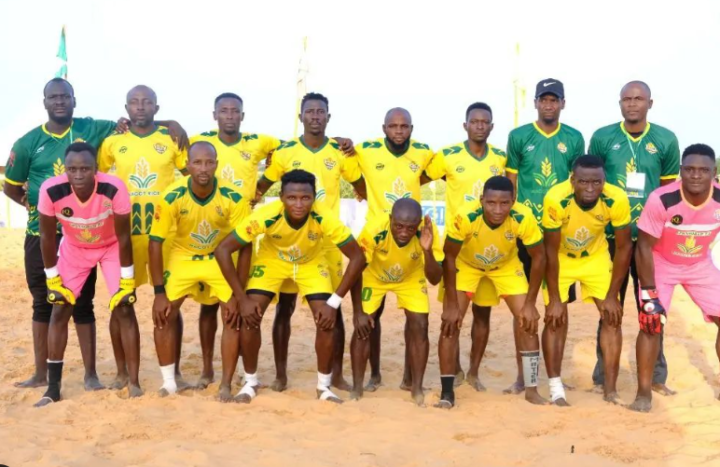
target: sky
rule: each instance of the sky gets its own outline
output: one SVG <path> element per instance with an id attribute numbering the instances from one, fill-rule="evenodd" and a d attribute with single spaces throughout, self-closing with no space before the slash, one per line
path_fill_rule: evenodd
<path id="1" fill-rule="evenodd" d="M 155 89 L 161 110 L 156 118 L 178 120 L 190 134 L 216 129 L 212 116 L 214 97 L 225 91 L 243 96 L 245 115 L 242 131 L 270 134 L 285 139 L 292 137 L 295 119 L 296 81 L 303 37 L 308 37 L 308 90 L 325 94 L 330 100 L 329 136 L 346 136 L 358 142 L 382 136 L 381 127 L 386 110 L 400 105 L 411 112 L 414 125 L 413 138 L 436 149 L 465 140 L 462 124 L 468 104 L 482 100 L 493 107 L 495 127 L 489 142 L 504 148 L 513 123 L 513 81 L 517 76 L 528 91 L 520 115 L 521 125 L 536 118 L 532 102 L 536 82 L 549 77 L 565 83 L 566 105 L 560 120 L 580 130 L 588 143 L 593 131 L 621 119 L 618 103 L 620 88 L 630 80 L 641 79 L 651 86 L 654 102 L 648 119 L 676 132 L 681 148 L 696 142 L 708 143 L 720 152 L 717 110 L 720 106 L 720 2 L 607 1 L 599 2 L 556 1 L 452 2 L 363 1 L 354 3 L 321 1 L 134 1 L 0 1 L 0 65 L 2 73 L 0 125 L 0 146 L 8 153 L 14 140 L 47 120 L 42 104 L 42 88 L 61 65 L 56 55 L 62 25 L 67 26 L 68 77 L 75 89 L 77 104 L 75 115 L 116 120 L 123 115 L 126 91 L 140 83 Z M 520 43 L 520 59 L 515 56 L 515 43 Z"/>

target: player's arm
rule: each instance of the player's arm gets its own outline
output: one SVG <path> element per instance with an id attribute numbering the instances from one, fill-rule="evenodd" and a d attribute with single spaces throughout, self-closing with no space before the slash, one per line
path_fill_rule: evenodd
<path id="1" fill-rule="evenodd" d="M 511 132 L 508 138 L 507 149 L 507 160 L 505 170 L 507 178 L 511 180 L 515 188 L 516 198 L 517 196 L 517 179 L 521 158 L 521 145 L 515 143 L 517 139 Z"/>
<path id="2" fill-rule="evenodd" d="M 359 245 L 355 239 L 351 237 L 339 247 L 344 256 L 349 259 L 349 263 L 344 273 L 341 282 L 333 295 L 342 299 L 356 282 L 361 282 L 361 275 L 366 265 L 365 258 Z M 327 302 L 334 298 L 332 297 Z"/>
<path id="3" fill-rule="evenodd" d="M 114 214 L 114 224 L 116 236 L 118 240 L 120 260 L 121 272 L 120 288 L 111 299 L 109 307 L 112 312 L 118 306 L 133 305 L 136 301 L 132 247 L 130 229 L 130 214 Z"/>
<path id="4" fill-rule="evenodd" d="M 640 229 L 636 248 L 635 257 L 640 284 L 644 287 L 649 286 L 655 287 L 655 280 L 654 261 L 652 251 L 653 248 L 659 239 Z"/>
<path id="5" fill-rule="evenodd" d="M 360 161 L 361 154 L 358 152 L 354 157 L 343 157 L 341 164 L 341 174 L 344 179 L 351 184 L 360 198 L 367 200 L 367 192 L 366 183 L 361 170 Z"/>
<path id="6" fill-rule="evenodd" d="M 355 156 L 356 152 L 353 142 L 350 138 L 338 137 L 334 137 L 330 138 L 333 139 L 337 142 L 340 149 L 346 156 Z"/>
<path id="7" fill-rule="evenodd" d="M 546 229 L 544 233 L 544 242 L 546 254 L 546 267 L 545 276 L 549 298 L 549 302 L 546 311 L 545 322 L 550 324 L 556 328 L 562 325 L 566 318 L 559 291 L 559 250 L 561 239 L 561 234 L 560 229 L 554 230 L 548 230 Z"/>
<path id="8" fill-rule="evenodd" d="M 433 285 L 437 285 L 442 278 L 443 270 L 441 262 L 435 257 L 439 255 L 434 250 L 439 248 L 438 242 L 436 236 L 437 232 L 434 228 L 431 217 L 426 214 L 420 237 L 420 243 L 424 256 L 424 271 L 426 279 Z"/>
<path id="9" fill-rule="evenodd" d="M 661 186 L 674 182 L 677 178 L 680 168 L 680 155 L 679 144 L 677 138 L 673 138 L 673 140 L 663 155 L 661 170 L 660 182 Z"/>
<path id="10" fill-rule="evenodd" d="M 16 203 L 23 206 L 27 209 L 28 208 L 26 192 L 22 184 L 20 185 L 9 183 L 7 178 L 3 184 L 3 191 L 5 195 Z"/>
<path id="11" fill-rule="evenodd" d="M 189 138 L 185 130 L 177 121 L 171 120 L 156 120 L 155 123 L 160 126 L 164 126 L 168 128 L 168 131 L 171 137 L 181 150 L 187 149 L 189 146 Z"/>
<path id="12" fill-rule="evenodd" d="M 47 300 L 54 305 L 74 305 L 76 301 L 74 294 L 64 286 L 62 279 L 57 268 L 57 239 L 56 235 L 57 223 L 57 218 L 53 215 L 46 215 L 40 212 L 39 217 L 40 240 L 41 252 L 45 270 L 48 293 Z"/>
<path id="13" fill-rule="evenodd" d="M 534 335 L 538 333 L 538 324 L 540 316 L 535 305 L 540 288 L 545 274 L 546 264 L 546 254 L 544 245 L 542 241 L 532 245 L 526 245 L 527 252 L 531 258 L 531 266 L 527 296 L 522 311 L 522 318 L 519 325 L 529 334 Z"/>
<path id="14" fill-rule="evenodd" d="M 445 289 L 446 304 L 443 308 L 441 330 L 442 335 L 446 337 L 451 337 L 459 329 L 460 321 L 460 315 L 456 284 L 457 272 L 456 261 L 462 247 L 462 242 L 447 235 L 444 245 L 443 277 Z"/>
<path id="15" fill-rule="evenodd" d="M 27 200 L 27 193 L 24 186 L 28 179 L 29 175 L 29 166 L 30 164 L 28 151 L 22 143 L 18 140 L 13 147 L 5 168 L 5 179 L 3 185 L 3 191 L 6 196 L 27 209 L 29 208 Z"/>

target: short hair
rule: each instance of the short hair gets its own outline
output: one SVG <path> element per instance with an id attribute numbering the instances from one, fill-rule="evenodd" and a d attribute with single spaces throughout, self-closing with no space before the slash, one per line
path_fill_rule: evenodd
<path id="1" fill-rule="evenodd" d="M 413 199 L 409 198 L 401 198 L 396 201 L 392 206 L 391 215 L 394 216 L 399 215 L 399 213 L 408 213 L 413 215 L 420 219 L 422 218 L 422 208 L 419 202 Z"/>
<path id="2" fill-rule="evenodd" d="M 71 91 L 71 94 L 74 98 L 74 89 L 70 82 L 64 79 L 59 77 L 54 77 L 56 78 L 53 78 L 47 82 L 43 89 L 43 94 L 45 97 L 46 90 L 51 84 L 56 83 L 62 83 L 66 84 L 70 87 Z"/>
<path id="3" fill-rule="evenodd" d="M 682 160 L 691 155 L 699 155 L 708 157 L 714 161 L 716 160 L 715 154 L 713 149 L 708 145 L 700 143 L 696 143 L 689 146 L 683 151 L 681 159 Z"/>
<path id="4" fill-rule="evenodd" d="M 241 105 L 243 105 L 243 101 L 241 97 L 238 95 L 234 93 L 229 92 L 225 92 L 216 97 L 216 98 L 214 102 L 215 107 L 221 99 L 230 98 L 235 99 L 239 101 Z"/>
<path id="5" fill-rule="evenodd" d="M 188 149 L 187 156 L 188 160 L 190 159 L 193 148 L 201 146 L 205 146 L 211 149 L 217 159 L 217 151 L 214 145 L 211 143 L 207 141 L 196 141 L 190 145 Z"/>
<path id="6" fill-rule="evenodd" d="M 483 194 L 485 194 L 488 190 L 503 191 L 509 192 L 514 195 L 515 190 L 513 182 L 508 178 L 504 176 L 491 176 L 485 183 L 483 187 Z"/>
<path id="7" fill-rule="evenodd" d="M 97 158 L 97 151 L 95 147 L 88 143 L 84 142 L 74 142 L 67 147 L 64 153 L 66 157 L 71 152 L 79 153 L 82 152 L 87 152 L 91 154 L 94 162 Z"/>
<path id="8" fill-rule="evenodd" d="M 281 178 L 281 193 L 284 192 L 287 185 L 292 183 L 297 184 L 307 184 L 311 186 L 313 193 L 316 193 L 316 179 L 315 175 L 309 172 L 299 169 L 295 169 L 297 170 L 292 170 L 284 174 Z"/>
<path id="9" fill-rule="evenodd" d="M 329 102 L 328 98 L 323 95 L 319 93 L 310 92 L 305 95 L 302 99 L 301 104 L 301 112 L 302 112 L 307 101 L 316 100 L 320 101 L 325 103 L 329 112 Z"/>
<path id="10" fill-rule="evenodd" d="M 579 167 L 584 168 L 604 168 L 604 163 L 602 159 L 598 156 L 587 154 L 579 157 L 575 160 L 572 167 L 573 171 Z"/>
<path id="11" fill-rule="evenodd" d="M 483 110 L 487 111 L 490 115 L 491 117 L 491 121 L 493 116 L 491 107 L 487 104 L 483 102 L 475 102 L 468 107 L 466 111 L 466 122 L 469 117 L 469 114 L 474 110 Z"/>
<path id="12" fill-rule="evenodd" d="M 649 86 L 646 82 L 639 80 L 634 80 L 625 84 L 621 90 L 621 95 L 622 97 L 622 92 L 629 86 L 637 85 L 643 88 L 647 93 L 649 98 L 651 98 L 652 97 L 651 90 Z"/>

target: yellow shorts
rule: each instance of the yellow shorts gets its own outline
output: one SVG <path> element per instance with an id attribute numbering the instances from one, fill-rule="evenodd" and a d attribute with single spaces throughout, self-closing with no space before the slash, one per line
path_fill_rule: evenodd
<path id="1" fill-rule="evenodd" d="M 334 290 L 331 279 L 331 274 L 325 257 L 321 256 L 306 263 L 298 264 L 292 264 L 275 257 L 270 257 L 258 254 L 251 267 L 248 284 L 246 289 L 248 293 L 255 291 L 263 295 L 274 296 L 281 291 L 281 288 L 286 281 L 290 281 L 302 297 L 320 294 L 332 294 Z"/>
<path id="2" fill-rule="evenodd" d="M 342 265 L 343 255 L 339 248 L 333 245 L 323 249 L 332 285 L 333 291 L 337 289 L 342 279 L 343 273 Z M 298 287 L 296 283 L 291 280 L 286 280 L 282 285 L 280 289 L 280 293 L 287 294 L 298 294 Z"/>
<path id="3" fill-rule="evenodd" d="M 482 270 L 457 259 L 457 270 L 456 287 L 458 291 L 474 292 L 473 303 L 480 306 L 490 306 L 486 303 L 498 304 L 500 298 L 506 296 L 528 294 L 528 283 L 524 273 L 522 263 L 515 257 L 507 263 L 495 269 Z M 482 286 L 484 281 L 488 281 L 490 285 Z"/>
<path id="4" fill-rule="evenodd" d="M 378 310 L 384 298 L 388 292 L 393 292 L 397 298 L 397 306 L 412 312 L 421 313 L 429 313 L 429 301 L 427 293 L 427 284 L 423 269 L 404 279 L 402 282 L 392 283 L 383 282 L 379 280 L 366 270 L 363 274 L 363 286 L 362 295 L 363 309 L 364 313 L 371 314 Z"/>
<path id="5" fill-rule="evenodd" d="M 604 252 L 590 256 L 578 258 L 571 258 L 564 255 L 559 255 L 559 273 L 558 284 L 561 301 L 565 303 L 569 300 L 568 293 L 569 287 L 576 282 L 580 282 L 583 302 L 588 303 L 594 303 L 593 297 L 604 300 L 610 287 L 612 272 L 612 262 L 608 253 Z M 543 295 L 545 304 L 549 304 L 549 297 L 545 283 L 543 283 Z"/>
<path id="6" fill-rule="evenodd" d="M 135 279 L 136 287 L 147 284 L 151 284 L 149 268 L 149 235 L 132 235 L 131 239 L 133 254 L 133 262 L 135 274 Z M 170 253 L 172 248 L 173 238 L 166 238 L 162 243 L 164 267 L 167 266 Z"/>
<path id="7" fill-rule="evenodd" d="M 232 290 L 226 281 L 214 256 L 207 255 L 198 260 L 193 260 L 189 258 L 170 258 L 167 268 L 164 272 L 166 293 L 170 302 L 183 297 L 189 297 L 204 305 L 212 305 L 221 302 L 226 303 L 232 297 Z"/>
<path id="8" fill-rule="evenodd" d="M 494 283 L 487 277 L 482 277 L 477 289 L 473 294 L 472 303 L 481 307 L 491 307 L 499 305 L 500 301 L 499 297 L 496 291 Z M 438 296 L 437 298 L 439 302 L 443 302 L 445 294 L 444 281 L 443 283 L 442 279 L 438 287 Z"/>

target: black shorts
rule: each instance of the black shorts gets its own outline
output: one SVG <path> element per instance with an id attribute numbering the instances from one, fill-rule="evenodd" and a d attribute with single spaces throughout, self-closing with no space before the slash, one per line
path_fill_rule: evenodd
<path id="1" fill-rule="evenodd" d="M 49 323 L 52 311 L 52 306 L 47 300 L 46 276 L 44 270 L 40 244 L 40 237 L 28 235 L 25 239 L 24 246 L 24 257 L 26 280 L 33 299 L 33 322 Z M 93 268 L 84 286 L 73 310 L 73 319 L 76 324 L 87 324 L 95 322 L 93 299 L 95 295 L 97 268 Z M 59 246 L 61 236 L 57 235 L 57 245 Z"/>

